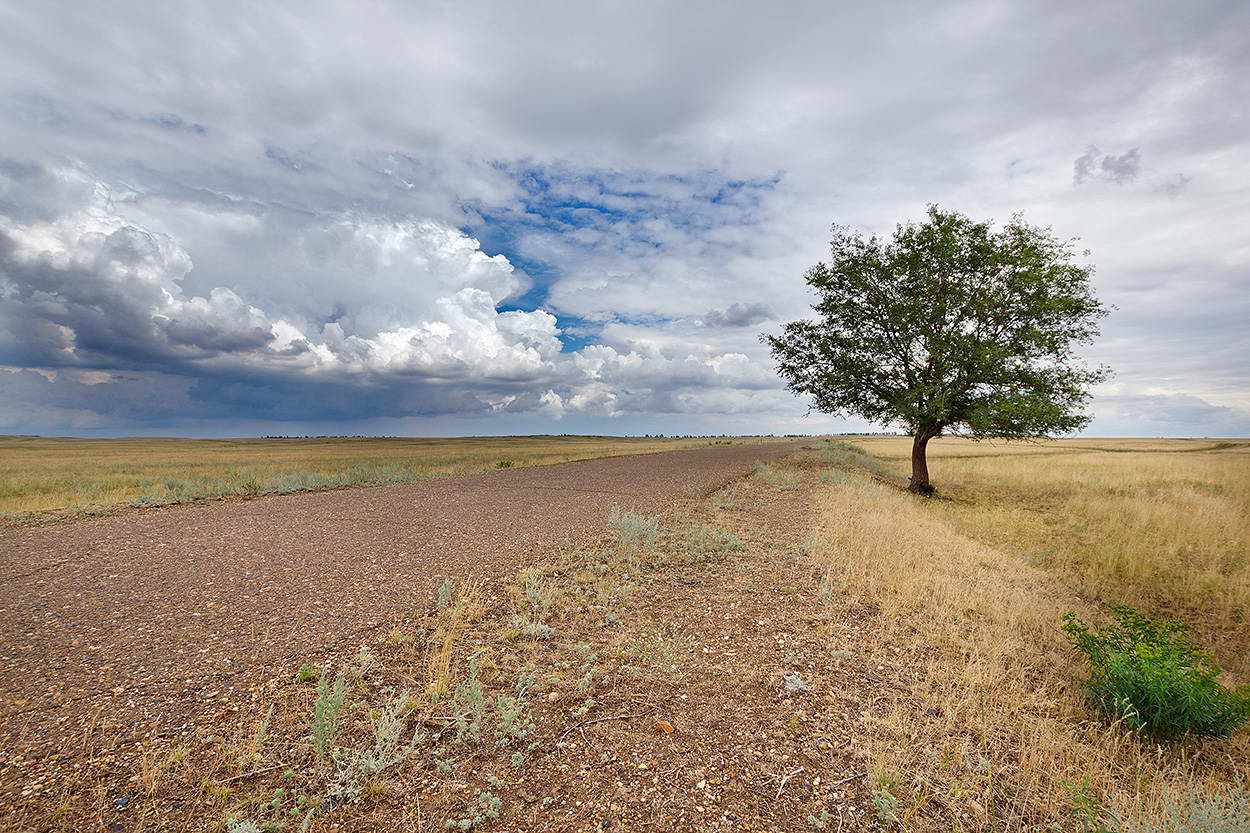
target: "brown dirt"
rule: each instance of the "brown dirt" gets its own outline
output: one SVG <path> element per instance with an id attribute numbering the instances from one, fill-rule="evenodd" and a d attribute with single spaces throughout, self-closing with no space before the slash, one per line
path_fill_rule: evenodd
<path id="1" fill-rule="evenodd" d="M 777 465 L 803 478 L 799 488 L 779 489 L 754 479 L 731 487 L 716 506 L 686 506 L 669 523 L 675 537 L 683 524 L 708 524 L 738 535 L 744 549 L 707 562 L 683 563 L 679 556 L 649 570 L 641 602 L 626 609 L 617 633 L 592 630 L 565 635 L 595 647 L 602 661 L 649 664 L 652 673 L 638 677 L 616 667 L 613 678 L 591 692 L 600 704 L 584 723 L 570 719 L 567 705 L 539 724 L 568 724 L 557 734 L 564 746 L 518 779 L 499 766 L 503 782 L 495 792 L 506 797 L 502 828 L 529 831 L 842 831 L 877 829 L 869 806 L 875 783 L 869 770 L 864 705 L 895 684 L 861 620 L 822 601 L 821 579 L 806 551 L 813 530 L 815 471 L 805 459 L 790 457 Z M 443 823 L 440 814 L 464 804 L 466 787 L 454 781 L 428 788 L 435 830 Z M 688 650 L 638 656 L 654 635 Z M 387 815 L 386 807 L 346 829 L 364 831 Z M 594 716 L 633 715 L 629 720 L 595 722 Z M 561 705 L 578 697 L 558 686 Z M 789 691 L 787 677 L 803 687 Z"/>
<path id="2" fill-rule="evenodd" d="M 489 708 L 484 740 L 461 744 L 434 721 L 418 753 L 371 783 L 360 804 L 321 804 L 312 831 L 436 831 L 471 814 L 483 791 L 501 800 L 500 818 L 481 822 L 483 831 L 746 831 L 879 830 L 870 802 L 876 786 L 867 755 L 871 742 L 868 716 L 901 675 L 863 611 L 848 610 L 822 591 L 828 580 L 808 551 L 817 513 L 819 462 L 810 450 L 776 462 L 781 476 L 738 479 L 705 500 L 692 483 L 666 507 L 658 546 L 649 553 L 620 548 L 604 531 L 606 511 L 587 518 L 589 534 L 572 547 L 537 543 L 530 559 L 510 558 L 500 571 L 527 573 L 490 582 L 455 647 L 454 676 L 462 680 L 470 655 L 479 659 L 488 698 L 509 692 L 519 672 L 534 672 L 537 685 L 526 698 L 534 726 L 525 740 L 501 747 L 494 742 Z M 61 776 L 13 797 L 23 831 L 221 829 L 226 818 L 250 818 L 267 829 L 295 829 L 305 809 L 292 807 L 296 796 L 322 794 L 327 773 L 313 756 L 304 719 L 312 712 L 312 683 L 292 680 L 298 661 L 350 669 L 356 642 L 368 642 L 375 660 L 354 682 L 340 749 L 364 749 L 373 743 L 371 716 L 390 690 L 421 692 L 430 658 L 451 613 L 434 610 L 428 586 L 383 624 L 403 626 L 404 639 L 376 631 L 359 640 L 322 640 L 319 651 L 236 678 L 204 695 L 194 737 L 155 729 L 130 749 L 90 724 L 62 759 L 24 773 L 59 771 Z M 725 553 L 691 549 L 692 530 L 712 528 L 737 537 L 741 546 Z M 524 587 L 534 578 L 550 595 L 551 609 L 538 615 Z M 239 760 L 262 719 L 273 718 L 263 749 Z M 555 626 L 547 637 L 520 637 L 517 625 L 532 618 Z M 445 714 L 446 701 L 415 708 L 413 715 Z M 78 782 L 64 783 L 67 771 L 79 772 Z M 786 675 L 803 682 L 789 691 Z M 280 809 L 268 804 L 283 792 Z"/>
<path id="3" fill-rule="evenodd" d="M 340 646 L 359 643 L 425 604 L 443 576 L 501 576 L 562 543 L 601 531 L 612 505 L 648 513 L 663 511 L 676 501 L 703 496 L 746 472 L 755 461 L 777 459 L 798 444 L 720 447 L 615 458 L 393 486 L 146 510 L 51 527 L 0 529 L 0 627 L 5 635 L 0 661 L 0 790 L 36 792 L 47 759 L 67 756 L 81 740 L 85 723 L 133 738 L 187 736 L 258 678 Z"/>

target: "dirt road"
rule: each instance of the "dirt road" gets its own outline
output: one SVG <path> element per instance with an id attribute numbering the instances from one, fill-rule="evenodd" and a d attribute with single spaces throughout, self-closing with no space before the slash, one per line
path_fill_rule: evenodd
<path id="1" fill-rule="evenodd" d="M 73 747 L 87 718 L 107 720 L 125 734 L 187 732 L 196 719 L 262 674 L 290 669 L 333 648 L 353 645 L 378 627 L 388 627 L 417 606 L 426 606 L 443 576 L 497 576 L 515 571 L 526 559 L 569 540 L 603 532 L 612 505 L 656 514 L 678 499 L 702 496 L 750 470 L 754 461 L 777 459 L 799 443 L 719 447 L 594 460 L 394 486 L 214 503 L 136 512 L 67 524 L 0 531 L 0 782 L 28 776 L 35 761 Z"/>

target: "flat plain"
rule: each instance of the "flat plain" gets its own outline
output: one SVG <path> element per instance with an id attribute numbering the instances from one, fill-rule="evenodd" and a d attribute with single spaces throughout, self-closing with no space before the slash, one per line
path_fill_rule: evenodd
<path id="1" fill-rule="evenodd" d="M 1077 440 L 985 444 L 944 437 L 930 445 L 936 500 L 906 493 L 907 438 L 861 437 L 694 449 L 371 488 L 121 511 L 108 517 L 0 530 L 4 546 L 6 750 L 0 780 L 13 828 L 37 830 L 575 830 L 1116 831 L 1123 833 L 1244 830 L 1249 733 L 1158 742 L 1092 711 L 1084 693 L 1085 664 L 1058 626 L 1065 611 L 1099 622 L 1113 603 L 1188 620 L 1195 640 L 1216 656 L 1228 687 L 1250 682 L 1250 440 Z"/>
<path id="2" fill-rule="evenodd" d="M 92 514 L 130 505 L 165 505 L 206 498 L 322 490 L 342 487 L 384 485 L 508 468 L 702 446 L 719 441 L 689 438 L 573 436 L 466 437 L 460 438 L 257 438 L 227 439 L 143 438 L 94 439 L 0 436 L 0 511 L 11 520 L 28 521 L 48 516 Z"/>

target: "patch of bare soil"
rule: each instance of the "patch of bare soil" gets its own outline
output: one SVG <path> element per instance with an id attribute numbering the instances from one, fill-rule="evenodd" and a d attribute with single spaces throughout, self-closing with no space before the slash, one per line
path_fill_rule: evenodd
<path id="1" fill-rule="evenodd" d="M 483 585 L 461 580 L 410 604 L 419 611 L 367 646 L 305 656 L 309 667 L 296 679 L 297 662 L 271 668 L 270 679 L 214 694 L 219 708 L 192 736 L 159 736 L 131 745 L 88 724 L 57 770 L 75 777 L 9 795 L 6 811 L 17 829 L 134 831 L 179 829 L 397 831 L 804 830 L 874 830 L 864 708 L 894 684 L 870 633 L 833 605 L 835 590 L 807 556 L 816 470 L 799 455 L 767 467 L 705 499 L 682 499 L 660 519 L 621 513 L 598 540 L 536 558 L 515 577 Z M 335 674 L 342 673 L 343 703 L 329 742 L 316 751 L 314 713 L 333 705 Z M 327 668 L 319 698 L 317 678 Z"/>

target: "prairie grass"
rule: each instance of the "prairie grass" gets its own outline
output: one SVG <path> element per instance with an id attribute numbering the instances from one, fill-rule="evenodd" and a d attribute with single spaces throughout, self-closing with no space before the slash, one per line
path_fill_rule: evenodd
<path id="1" fill-rule="evenodd" d="M 1171 794 L 1226 796 L 1250 754 L 1248 732 L 1220 741 L 1190 739 L 1161 747 L 1091 712 L 1079 681 L 1086 675 L 1083 658 L 1070 648 L 1058 625 L 1065 611 L 1102 621 L 1104 600 L 1135 600 L 1148 610 L 1185 610 L 1197 618 L 1196 635 L 1228 669 L 1226 683 L 1246 683 L 1245 629 L 1246 558 L 1246 453 L 1231 448 L 1183 454 L 1173 452 L 1204 444 L 1097 441 L 989 446 L 942 439 L 931 462 L 935 482 L 949 500 L 921 500 L 869 476 L 862 466 L 822 480 L 821 536 L 815 554 L 848 619 L 869 614 L 900 667 L 908 670 L 903 691 L 883 697 L 873 711 L 875 763 L 896 802 L 890 814 L 909 831 L 1068 829 L 1073 820 L 1069 785 L 1082 784 L 1101 806 L 1142 807 Z M 905 470 L 908 441 L 890 438 L 862 442 L 884 464 Z"/>
<path id="2" fill-rule="evenodd" d="M 100 509 L 128 505 L 156 505 L 223 496 L 320 490 L 350 486 L 385 485 L 438 477 L 593 458 L 705 446 L 710 443 L 686 438 L 653 438 L 566 436 L 427 438 L 222 439 L 136 438 L 102 440 L 0 436 L 0 512 L 19 521 L 23 514 L 72 509 Z"/>
<path id="3" fill-rule="evenodd" d="M 1250 674 L 1250 585 L 1250 441 L 1188 440 L 1065 440 L 1042 443 L 981 443 L 944 439 L 930 444 L 933 480 L 948 500 L 933 502 L 932 509 L 959 531 L 1072 578 L 1085 596 L 1109 603 L 1126 603 L 1158 613 L 1178 615 L 1193 623 L 1200 641 L 1214 648 L 1229 647 L 1224 665 Z M 900 438 L 865 440 L 861 445 L 904 472 L 908 445 Z"/>

